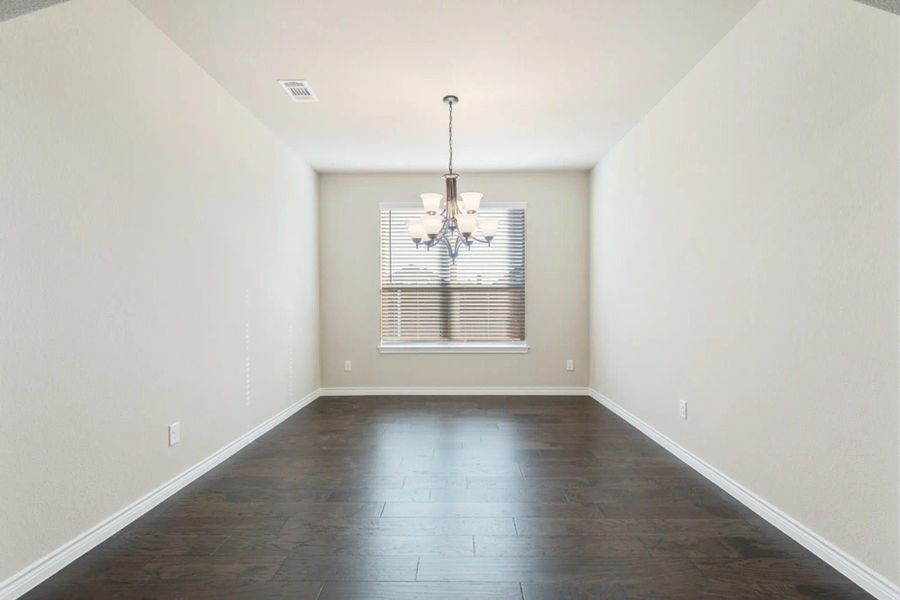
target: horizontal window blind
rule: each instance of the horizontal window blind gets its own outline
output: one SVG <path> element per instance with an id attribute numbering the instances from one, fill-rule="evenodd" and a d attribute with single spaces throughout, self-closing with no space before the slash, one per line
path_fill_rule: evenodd
<path id="1" fill-rule="evenodd" d="M 407 220 L 421 217 L 421 209 L 381 209 L 381 330 L 383 342 L 442 342 L 525 341 L 525 208 L 494 208 L 479 211 L 480 217 L 498 219 L 499 227 L 491 246 L 475 243 L 470 248 L 462 247 L 455 264 L 442 244 L 429 249 L 422 245 L 416 248 L 407 231 Z"/>

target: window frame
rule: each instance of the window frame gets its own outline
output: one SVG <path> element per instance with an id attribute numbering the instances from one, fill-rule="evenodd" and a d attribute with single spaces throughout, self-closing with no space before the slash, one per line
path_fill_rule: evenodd
<path id="1" fill-rule="evenodd" d="M 525 264 L 525 284 L 524 288 L 525 300 L 523 319 L 525 323 L 525 339 L 512 341 L 385 341 L 381 339 L 382 308 L 381 266 L 379 258 L 379 267 L 377 271 L 379 299 L 378 305 L 379 339 L 377 347 L 379 353 L 387 354 L 524 354 L 529 352 L 530 346 L 528 339 L 528 314 L 527 307 L 528 285 L 527 234 L 528 218 L 527 201 L 490 201 L 491 208 L 506 209 L 519 209 L 524 211 L 525 238 L 526 242 L 523 246 L 523 256 Z M 422 203 L 414 201 L 395 201 L 378 203 L 378 218 L 380 223 L 383 210 L 422 210 Z M 382 240 L 379 224 L 378 251 L 380 257 Z"/>
<path id="2" fill-rule="evenodd" d="M 504 342 L 482 342 L 478 341 L 460 342 L 447 341 L 443 342 L 382 342 L 378 346 L 379 352 L 383 354 L 412 354 L 416 353 L 431 354 L 456 354 L 460 353 L 483 354 L 501 353 L 516 354 L 523 354 L 528 352 L 530 347 L 527 341 Z"/>

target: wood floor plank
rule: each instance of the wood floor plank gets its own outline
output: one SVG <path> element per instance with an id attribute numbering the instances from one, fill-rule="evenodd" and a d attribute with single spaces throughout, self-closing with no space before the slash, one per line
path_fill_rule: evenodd
<path id="1" fill-rule="evenodd" d="M 123 554 L 212 555 L 228 538 L 227 533 L 205 532 L 163 531 L 128 528 L 114 536 L 99 547 L 97 551 L 112 554 Z"/>
<path id="2" fill-rule="evenodd" d="M 132 526 L 134 530 L 153 531 L 178 531 L 182 532 L 219 534 L 240 530 L 257 532 L 262 531 L 279 531 L 289 519 L 285 517 L 247 516 L 223 516 L 183 517 L 177 514 L 160 516 L 148 515 L 138 521 Z"/>
<path id="3" fill-rule="evenodd" d="M 249 557 L 179 556 L 167 557 L 156 555 L 109 555 L 99 552 L 82 558 L 65 569 L 58 583 L 73 583 L 81 585 L 165 583 L 170 584 L 181 583 L 195 585 L 201 583 L 248 582 L 266 581 L 272 578 L 286 558 L 277 556 L 265 557 Z"/>
<path id="4" fill-rule="evenodd" d="M 403 487 L 407 489 L 426 487 L 434 489 L 442 489 L 449 488 L 462 489 L 467 487 L 468 483 L 468 478 L 463 475 L 433 475 L 409 474 L 405 476 Z M 521 479 L 521 474 L 517 477 Z"/>
<path id="5" fill-rule="evenodd" d="M 568 489 L 591 486 L 595 480 L 587 476 L 575 477 L 545 477 L 539 478 L 533 477 L 527 479 L 521 476 L 503 477 L 472 476 L 467 478 L 467 484 L 462 486 L 472 490 L 483 489 L 543 490 L 550 490 L 565 493 Z"/>
<path id="6" fill-rule="evenodd" d="M 738 519 L 684 518 L 609 518 L 595 519 L 528 517 L 516 517 L 515 522 L 519 535 L 569 535 L 574 536 L 585 535 L 592 536 L 624 534 L 659 534 L 692 533 L 698 535 L 707 534 L 713 536 L 754 536 L 757 532 L 754 525 Z"/>
<path id="7" fill-rule="evenodd" d="M 722 558 L 710 558 L 694 559 L 693 561 L 710 582 L 739 583 L 748 579 L 764 581 L 771 583 L 790 583 L 800 581 L 815 584 L 844 582 L 845 578 L 822 561 L 812 558 L 803 560 L 788 558 L 768 557 L 764 558 L 740 558 L 736 559 Z"/>
<path id="8" fill-rule="evenodd" d="M 384 509 L 384 502 L 340 502 L 334 501 L 318 502 L 266 501 L 257 508 L 255 514 L 261 516 L 304 518 L 311 518 L 315 519 L 341 517 L 377 517 L 381 515 Z"/>
<path id="9" fill-rule="evenodd" d="M 275 581 L 314 581 L 323 580 L 328 581 L 341 580 L 364 581 L 415 581 L 419 559 L 415 556 L 403 557 L 365 556 L 341 556 L 296 554 L 285 559 L 274 577 Z"/>
<path id="10" fill-rule="evenodd" d="M 247 535 L 233 536 L 224 541 L 215 552 L 217 556 L 241 556 L 245 555 L 260 556 L 268 555 L 281 556 L 295 555 L 326 556 L 440 556 L 470 556 L 474 554 L 473 537 L 469 535 L 417 536 L 407 536 L 385 535 L 378 532 L 369 535 L 311 535 L 302 539 L 289 533 L 283 534 L 251 536 Z"/>
<path id="11" fill-rule="evenodd" d="M 699 586 L 693 583 L 685 584 L 668 581 L 656 581 L 651 577 L 644 581 L 623 583 L 621 587 L 629 600 L 658 600 L 662 598 L 669 600 L 799 600 L 871 600 L 872 596 L 850 582 L 822 584 L 782 584 L 748 579 L 744 581 L 727 583 L 715 582 L 705 582 Z"/>
<path id="12" fill-rule="evenodd" d="M 573 503 L 495 502 L 387 502 L 381 516 L 388 517 L 536 517 L 544 516 L 578 518 L 603 517 L 602 513 L 597 505 L 585 505 Z"/>
<path id="13" fill-rule="evenodd" d="M 650 557 L 651 553 L 638 537 L 622 535 L 616 536 L 481 536 L 474 536 L 475 547 L 474 554 L 479 557 L 615 557 L 637 556 Z"/>
<path id="14" fill-rule="evenodd" d="M 396 582 L 328 582 L 317 600 L 522 600 L 520 585 L 516 583 L 455 582 L 449 583 L 414 582 L 410 583 Z"/>
<path id="15" fill-rule="evenodd" d="M 602 583 L 580 583 L 565 582 L 561 583 L 522 583 L 524 600 L 624 600 L 628 598 L 622 588 L 618 584 Z"/>
<path id="16" fill-rule="evenodd" d="M 362 398 L 323 397 L 25 595 L 27 599 L 305 600 L 378 599 L 580 600 L 585 599 L 717 600 L 818 598 L 855 600 L 869 597 L 862 590 L 591 399 L 572 397 L 380 397 Z"/>
<path id="17" fill-rule="evenodd" d="M 280 534 L 286 538 L 306 539 L 310 535 L 348 535 L 352 534 L 381 535 L 431 536 L 450 535 L 473 535 L 480 533 L 499 535 L 516 535 L 514 520 L 508 517 L 478 518 L 432 517 L 384 517 L 367 519 L 310 519 L 300 518 L 288 520 L 281 529 Z"/>
<path id="18" fill-rule="evenodd" d="M 432 488 L 428 487 L 406 487 L 402 488 L 351 488 L 332 491 L 326 499 L 331 502 L 426 502 L 430 500 L 432 495 Z"/>
<path id="19" fill-rule="evenodd" d="M 209 584 L 197 586 L 181 584 L 176 585 L 168 584 L 102 584 L 86 585 L 62 584 L 45 584 L 27 596 L 29 600 L 318 600 L 324 584 L 320 582 L 269 582 L 248 583 L 237 586 L 233 584 Z"/>
<path id="20" fill-rule="evenodd" d="M 641 580 L 651 573 L 656 577 L 664 577 L 679 581 L 686 580 L 701 583 L 704 579 L 699 570 L 687 559 L 659 559 L 643 557 L 580 557 L 576 560 L 566 557 L 482 557 L 477 556 L 469 558 L 440 558 L 423 557 L 420 562 L 416 579 L 420 581 L 503 581 L 556 583 L 578 581 L 616 583 Z"/>
<path id="21" fill-rule="evenodd" d="M 451 488 L 433 488 L 428 499 L 433 502 L 557 502 L 570 502 L 563 487 L 481 487 Z"/>

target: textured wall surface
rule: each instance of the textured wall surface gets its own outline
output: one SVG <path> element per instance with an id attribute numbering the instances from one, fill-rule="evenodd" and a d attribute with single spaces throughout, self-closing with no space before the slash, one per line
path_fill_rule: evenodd
<path id="1" fill-rule="evenodd" d="M 591 380 L 593 387 L 885 577 L 898 581 L 898 136 L 898 17 L 857 3 L 840 0 L 763 0 L 607 155 L 593 173 L 591 209 Z M 678 399 L 689 401 L 687 422 L 678 418 Z"/>
<path id="2" fill-rule="evenodd" d="M 76 0 L 0 23 L 0 413 L 0 580 L 44 556 L 319 387 L 316 175 L 125 0 Z M 178 420 L 182 423 L 183 443 L 167 447 L 167 425 Z"/>
<path id="3" fill-rule="evenodd" d="M 892 12 L 896 14 L 900 15 L 900 0 L 856 0 L 858 1 L 880 9 Z"/>
<path id="4" fill-rule="evenodd" d="M 0 0 L 0 21 L 4 21 L 44 8 L 57 4 L 67 0 Z"/>

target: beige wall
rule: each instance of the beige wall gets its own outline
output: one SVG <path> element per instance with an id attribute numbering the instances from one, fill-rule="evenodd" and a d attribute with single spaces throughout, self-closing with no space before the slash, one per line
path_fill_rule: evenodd
<path id="1" fill-rule="evenodd" d="M 591 386 L 885 577 L 898 582 L 897 474 L 898 332 L 898 16 L 845 0 L 763 0 L 607 155 L 593 173 L 591 209 Z M 678 419 L 677 400 L 688 400 L 688 421 Z"/>
<path id="2" fill-rule="evenodd" d="M 317 221 L 315 175 L 125 0 L 74 0 L 0 24 L 0 367 L 0 580 L 25 567 L 191 466 L 318 387 Z M 182 422 L 183 443 L 167 448 L 167 424 Z"/>
<path id="3" fill-rule="evenodd" d="M 328 387 L 566 387 L 587 385 L 587 172 L 508 173 L 462 173 L 460 189 L 476 189 L 486 194 L 484 202 L 517 201 L 526 202 L 526 335 L 531 348 L 527 354 L 397 355 L 379 354 L 379 202 L 417 201 L 419 192 L 441 190 L 440 170 L 426 174 L 326 174 L 320 176 L 320 236 L 322 385 Z M 567 373 L 564 362 L 574 358 L 576 371 Z M 343 372 L 343 361 L 353 360 L 353 372 Z"/>

